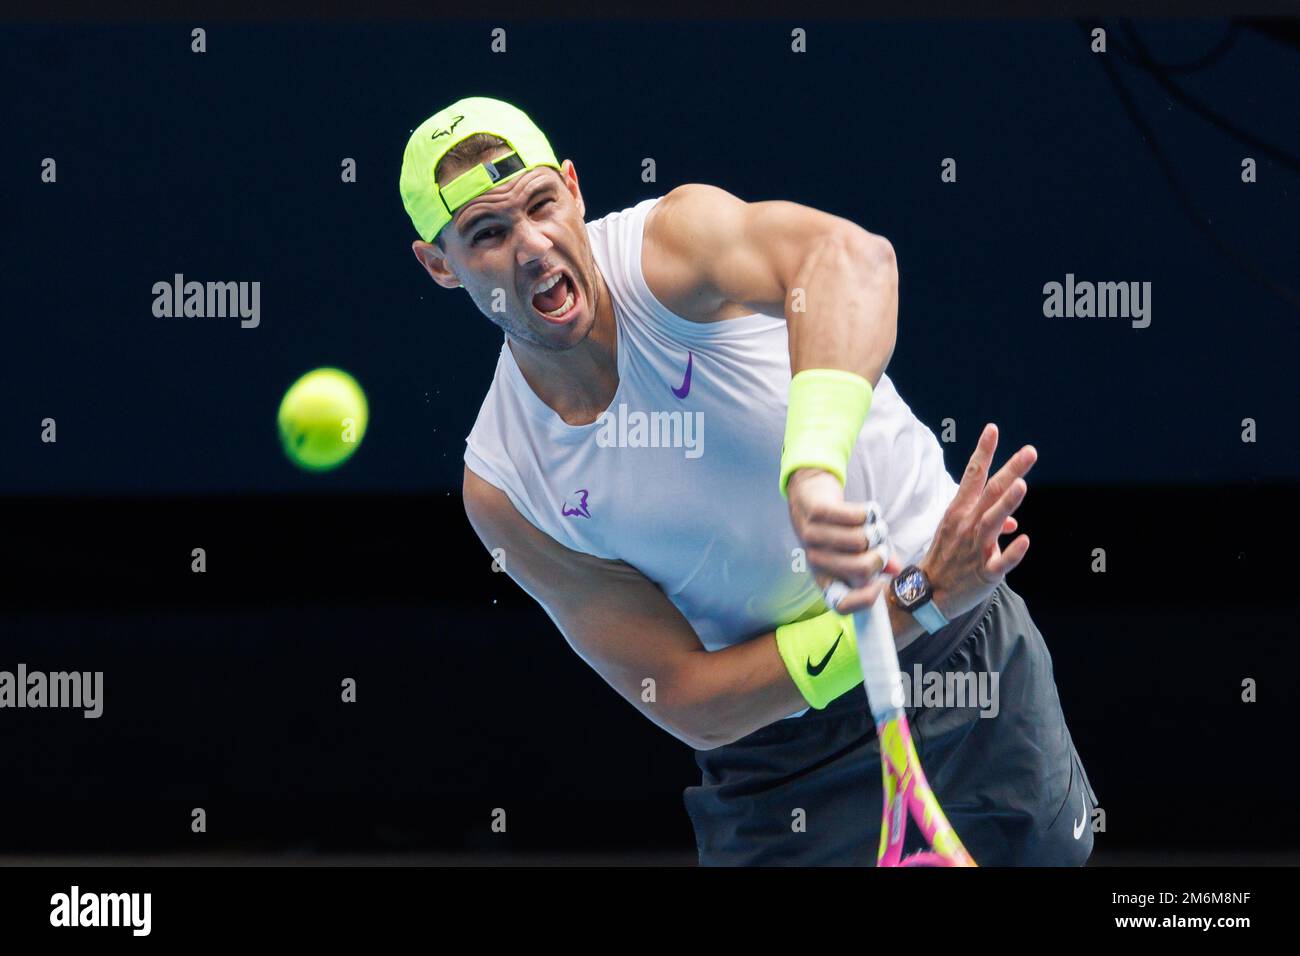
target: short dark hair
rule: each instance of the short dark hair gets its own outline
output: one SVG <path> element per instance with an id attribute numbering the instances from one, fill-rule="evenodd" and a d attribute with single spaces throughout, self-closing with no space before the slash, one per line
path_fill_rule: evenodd
<path id="1" fill-rule="evenodd" d="M 475 133 L 460 142 L 442 156 L 435 168 L 435 180 L 441 188 L 462 172 L 480 162 L 489 154 L 509 145 L 504 139 L 489 133 Z M 434 241 L 440 249 L 446 251 L 439 232 Z"/>

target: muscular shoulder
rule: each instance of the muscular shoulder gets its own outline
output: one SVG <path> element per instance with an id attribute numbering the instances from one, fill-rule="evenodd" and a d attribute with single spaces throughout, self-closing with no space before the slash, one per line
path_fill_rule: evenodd
<path id="1" fill-rule="evenodd" d="M 464 470 L 463 497 L 466 514 L 475 532 L 488 550 L 503 549 L 505 571 L 527 592 L 551 610 L 581 601 L 587 588 L 616 585 L 636 573 L 627 564 L 572 550 L 539 529 L 521 514 L 503 491 L 465 466 Z"/>
<path id="2" fill-rule="evenodd" d="M 674 189 L 660 200 L 647 218 L 643 240 L 642 268 L 652 292 L 674 312 L 694 321 L 713 322 L 756 312 L 777 315 L 784 313 L 786 294 L 808 256 L 825 241 L 875 244 L 883 248 L 885 242 L 847 220 L 807 206 L 784 200 L 746 202 L 718 187 L 690 183 Z"/>
<path id="3" fill-rule="evenodd" d="M 746 311 L 728 302 L 711 281 L 714 257 L 727 245 L 728 237 L 738 229 L 745 203 L 723 189 L 705 184 L 694 183 L 678 186 L 662 197 L 646 218 L 642 245 L 642 271 L 648 286 L 657 299 L 675 313 L 691 321 L 710 322 L 730 317 L 729 312 Z"/>
<path id="4" fill-rule="evenodd" d="M 521 514 L 504 491 L 474 472 L 466 464 L 464 471 L 462 495 L 466 512 L 471 524 L 489 549 L 498 545 L 525 546 L 536 552 L 555 554 L 562 546 L 537 528 Z"/>

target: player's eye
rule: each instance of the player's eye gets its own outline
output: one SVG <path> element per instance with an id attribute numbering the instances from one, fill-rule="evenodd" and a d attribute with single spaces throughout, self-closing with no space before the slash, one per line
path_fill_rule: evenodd
<path id="1" fill-rule="evenodd" d="M 503 230 L 497 227 L 485 229 L 475 233 L 470 240 L 470 245 L 476 245 L 482 240 L 487 240 L 493 238 Z M 532 207 L 531 212 L 535 214 L 543 207 L 547 205 L 555 202 L 554 197 L 547 197 L 538 202 Z"/>

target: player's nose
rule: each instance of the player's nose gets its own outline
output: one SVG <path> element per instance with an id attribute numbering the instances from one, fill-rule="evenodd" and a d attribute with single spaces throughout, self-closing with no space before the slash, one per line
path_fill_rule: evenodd
<path id="1" fill-rule="evenodd" d="M 554 247 L 553 243 L 536 223 L 526 222 L 516 227 L 517 236 L 516 253 L 517 261 L 520 266 L 527 266 L 549 253 Z"/>

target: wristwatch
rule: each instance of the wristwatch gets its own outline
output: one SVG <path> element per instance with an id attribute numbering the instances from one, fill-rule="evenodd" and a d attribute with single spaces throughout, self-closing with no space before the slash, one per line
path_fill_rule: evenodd
<path id="1" fill-rule="evenodd" d="M 933 601 L 933 589 L 927 574 L 918 566 L 913 564 L 902 569 L 893 579 L 891 584 L 894 601 L 900 609 L 911 614 L 920 625 L 930 634 L 935 633 L 950 622 Z"/>

